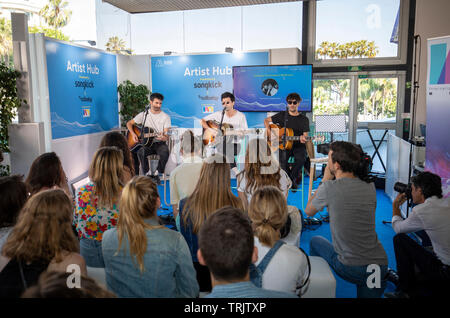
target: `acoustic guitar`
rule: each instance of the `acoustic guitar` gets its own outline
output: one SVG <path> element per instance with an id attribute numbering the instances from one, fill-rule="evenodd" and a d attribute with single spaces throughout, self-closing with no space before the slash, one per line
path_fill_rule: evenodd
<path id="1" fill-rule="evenodd" d="M 203 143 L 206 147 L 208 145 L 210 146 L 215 145 L 217 136 L 219 133 L 219 129 L 220 123 L 214 120 L 209 120 L 205 122 L 209 128 L 204 130 L 203 135 Z M 247 134 L 251 133 L 255 133 L 259 134 L 259 129 L 250 129 L 246 130 L 242 129 L 241 130 L 233 129 L 233 125 L 225 123 L 223 123 L 221 129 L 221 136 L 237 136 L 242 137 Z"/>
<path id="2" fill-rule="evenodd" d="M 289 128 L 283 128 L 273 123 L 269 125 L 270 129 L 270 136 L 268 136 L 268 143 L 272 151 L 276 151 L 278 147 L 280 150 L 288 150 L 292 149 L 294 141 L 300 141 L 301 136 L 295 136 L 293 129 Z M 316 136 L 312 137 L 307 135 L 306 141 L 313 141 L 322 142 L 325 140 L 325 136 Z M 284 146 L 283 141 L 285 134 L 286 136 L 286 146 Z M 278 140 L 278 146 L 277 146 L 271 141 Z M 274 132 L 278 131 L 278 134 L 274 133 Z"/>
<path id="3" fill-rule="evenodd" d="M 160 133 L 156 133 L 154 129 L 149 127 L 144 127 L 143 130 L 143 134 L 138 126 L 134 125 L 133 126 L 133 132 L 138 136 L 138 140 L 136 143 L 134 140 L 131 133 L 127 130 L 127 141 L 130 151 L 132 151 L 141 146 L 151 146 L 154 140 L 154 137 L 162 135 Z"/>

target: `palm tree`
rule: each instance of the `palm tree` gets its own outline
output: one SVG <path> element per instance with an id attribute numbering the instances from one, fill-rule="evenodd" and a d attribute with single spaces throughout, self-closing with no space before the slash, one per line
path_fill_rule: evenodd
<path id="1" fill-rule="evenodd" d="M 48 4 L 45 5 L 39 12 L 39 13 L 44 19 L 47 24 L 52 27 L 57 31 L 57 29 L 61 28 L 67 25 L 70 20 L 72 14 L 71 10 L 67 9 L 68 3 L 67 1 L 59 0 L 49 0 Z"/>
<path id="2" fill-rule="evenodd" d="M 121 39 L 117 36 L 114 36 L 109 38 L 107 43 L 106 44 L 106 50 L 112 52 L 119 53 L 123 53 L 121 52 L 125 51 L 125 41 Z"/>

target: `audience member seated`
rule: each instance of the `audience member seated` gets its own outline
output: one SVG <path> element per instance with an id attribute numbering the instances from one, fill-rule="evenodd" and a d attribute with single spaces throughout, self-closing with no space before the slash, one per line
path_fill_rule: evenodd
<path id="1" fill-rule="evenodd" d="M 259 188 L 271 185 L 277 187 L 284 195 L 286 200 L 287 199 L 292 182 L 286 172 L 280 168 L 279 163 L 273 156 L 267 142 L 263 139 L 251 139 L 246 150 L 244 170 L 237 175 L 238 191 L 238 195 L 242 200 L 246 211 L 254 192 Z M 299 246 L 302 224 L 301 215 L 298 209 L 293 206 L 288 206 L 288 211 L 289 219 L 286 236 L 283 240 L 288 244 Z"/>
<path id="2" fill-rule="evenodd" d="M 77 285 L 77 278 L 73 278 L 74 273 L 70 273 L 53 271 L 51 272 L 43 272 L 40 276 L 37 284 L 29 288 L 22 294 L 21 298 L 115 298 L 116 296 L 112 293 L 104 289 L 97 284 L 95 280 L 87 276 L 81 275 L 79 279 L 79 288 Z M 68 281 L 75 285 L 69 288 Z"/>
<path id="3" fill-rule="evenodd" d="M 117 131 L 113 131 L 106 134 L 102 139 L 99 147 L 109 147 L 114 146 L 118 148 L 122 151 L 123 157 L 123 168 L 122 181 L 124 185 L 135 175 L 133 158 L 130 150 L 129 149 L 127 141 L 124 135 Z"/>
<path id="4" fill-rule="evenodd" d="M 416 204 L 407 218 L 403 220 L 399 207 L 406 201 L 406 193 L 399 193 L 393 203 L 393 209 L 392 226 L 397 235 L 394 236 L 393 241 L 399 279 L 399 284 L 396 292 L 384 294 L 389 298 L 410 298 L 432 296 L 436 297 L 447 295 L 450 282 L 450 197 L 443 198 L 441 180 L 439 176 L 429 172 L 424 172 L 411 178 L 411 192 L 413 203 Z M 420 245 L 405 233 L 425 230 L 431 241 L 432 247 L 431 251 Z"/>
<path id="5" fill-rule="evenodd" d="M 280 238 L 280 230 L 285 224 L 288 218 L 286 199 L 278 188 L 271 186 L 266 186 L 255 191 L 250 202 L 248 214 L 251 220 L 255 236 L 255 245 L 258 250 L 258 260 L 254 263 L 259 273 L 258 277 L 263 279 L 254 285 L 267 289 L 288 292 L 296 294 L 300 294 L 300 287 L 303 286 L 308 274 L 308 261 L 306 255 L 297 247 L 285 244 Z"/>
<path id="6" fill-rule="evenodd" d="M 125 187 L 119 204 L 120 212 L 117 228 L 106 231 L 102 243 L 103 254 L 105 265 L 107 287 L 120 297 L 163 297 L 167 298 L 182 297 L 197 297 L 199 289 L 189 249 L 182 235 L 178 232 L 171 230 L 160 224 L 157 215 L 157 209 L 161 204 L 156 185 L 150 178 L 143 176 L 135 176 Z"/>
<path id="7" fill-rule="evenodd" d="M 198 242 L 197 235 L 204 222 L 218 209 L 229 205 L 241 209 L 243 208 L 241 200 L 232 193 L 230 181 L 230 165 L 225 162 L 225 157 L 220 154 L 214 154 L 204 160 L 199 179 L 192 195 L 180 201 L 180 229 L 189 247 L 196 272 L 201 292 L 208 292 L 212 289 L 211 284 L 210 275 L 207 267 L 199 264 L 197 257 Z"/>
<path id="8" fill-rule="evenodd" d="M 76 209 L 74 215 L 74 223 L 80 239 L 80 253 L 85 258 L 87 266 L 92 267 L 104 267 L 101 245 L 102 238 L 105 231 L 116 226 L 119 213 L 118 205 L 123 185 L 121 178 L 123 170 L 123 155 L 119 148 L 115 147 L 102 147 L 97 150 L 89 169 L 89 174 L 90 182 L 76 190 Z"/>
<path id="9" fill-rule="evenodd" d="M 28 193 L 26 184 L 22 180 L 21 176 L 16 175 L 12 176 L 0 177 L 0 255 L 3 246 L 7 239 L 15 223 L 20 211 L 28 198 Z"/>
<path id="10" fill-rule="evenodd" d="M 191 195 L 194 190 L 200 175 L 203 161 L 201 157 L 202 146 L 201 139 L 193 135 L 192 131 L 188 130 L 181 136 L 181 146 L 180 151 L 183 162 L 172 171 L 170 175 L 170 201 L 173 208 L 173 215 L 175 219 L 178 214 L 179 203 L 181 199 L 183 199 Z"/>
<path id="11" fill-rule="evenodd" d="M 326 239 L 320 236 L 313 236 L 310 242 L 310 255 L 323 257 L 339 276 L 345 280 L 357 285 L 357 298 L 368 298 L 381 297 L 386 286 L 387 261 L 387 255 L 377 236 L 375 228 L 376 192 L 375 186 L 368 176 L 370 162 L 370 158 L 362 151 L 361 147 L 348 142 L 336 141 L 331 144 L 328 162 L 321 184 L 307 205 L 305 211 L 308 216 L 312 216 L 327 207 L 330 218 L 330 227 L 332 239 L 332 244 Z M 368 278 L 373 279 L 373 285 L 367 283 Z M 374 278 L 374 273 L 381 275 Z"/>
<path id="12" fill-rule="evenodd" d="M 0 297 L 20 297 L 23 291 L 37 282 L 40 274 L 45 271 L 66 271 L 68 265 L 78 265 L 81 273 L 87 275 L 86 265 L 83 258 L 79 253 L 79 243 L 72 230 L 72 203 L 62 189 L 51 189 L 42 191 L 32 196 L 27 202 L 20 213 L 16 224 L 10 234 L 3 248 L 0 258 Z"/>
<path id="13" fill-rule="evenodd" d="M 45 153 L 37 157 L 33 162 L 29 171 L 28 176 L 25 182 L 28 185 L 30 194 L 33 195 L 42 190 L 50 189 L 55 187 L 62 188 L 72 201 L 72 195 L 68 185 L 68 181 L 60 160 L 54 151 L 49 153 Z"/>
<path id="14" fill-rule="evenodd" d="M 207 266 L 211 273 L 211 278 L 213 290 L 206 298 L 296 298 L 295 294 L 277 291 L 263 289 L 255 286 L 250 280 L 249 269 L 250 265 L 258 260 L 258 249 L 254 245 L 254 240 L 253 231 L 249 219 L 241 210 L 228 206 L 214 212 L 205 222 L 201 228 L 199 234 L 199 241 L 198 258 L 201 264 Z"/>
<path id="15" fill-rule="evenodd" d="M 249 142 L 246 150 L 244 170 L 237 175 L 238 191 L 238 195 L 242 200 L 246 211 L 253 193 L 260 187 L 270 185 L 277 187 L 283 192 L 286 198 L 287 198 L 292 182 L 284 170 L 280 169 L 279 163 L 271 154 L 270 148 L 265 140 L 257 138 L 259 139 L 251 139 Z"/>

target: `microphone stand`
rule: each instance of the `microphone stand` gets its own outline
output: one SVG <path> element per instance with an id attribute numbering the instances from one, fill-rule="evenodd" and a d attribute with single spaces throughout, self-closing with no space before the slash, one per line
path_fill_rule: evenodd
<path id="1" fill-rule="evenodd" d="M 218 136 L 219 138 L 219 133 L 222 140 L 224 147 L 223 151 L 225 152 L 225 143 L 222 132 L 222 128 L 224 116 L 226 109 L 224 106 L 221 117 L 221 120 L 219 124 Z"/>
<path id="2" fill-rule="evenodd" d="M 287 155 L 286 147 L 287 131 L 287 117 L 289 109 L 287 105 L 286 108 L 284 116 L 284 126 L 285 132 L 283 136 L 283 152 L 284 168 L 286 173 L 288 172 Z"/>
<path id="3" fill-rule="evenodd" d="M 141 136 L 140 134 L 139 142 L 143 148 L 144 132 L 145 134 L 144 130 L 146 119 L 148 115 L 148 112 L 150 108 L 150 105 L 147 105 L 145 108 L 145 110 L 144 119 L 140 128 Z M 144 158 L 139 158 L 141 162 L 142 167 L 143 165 L 144 160 L 146 159 Z M 142 155 L 144 157 L 145 157 L 145 150 Z"/>

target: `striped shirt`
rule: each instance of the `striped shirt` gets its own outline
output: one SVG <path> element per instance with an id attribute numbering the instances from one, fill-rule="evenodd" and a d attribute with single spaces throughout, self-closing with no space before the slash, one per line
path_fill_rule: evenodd
<path id="1" fill-rule="evenodd" d="M 259 288 L 254 285 L 249 280 L 244 282 L 233 283 L 227 284 L 214 286 L 213 291 L 204 298 L 297 298 L 296 294 L 263 289 Z"/>

